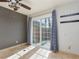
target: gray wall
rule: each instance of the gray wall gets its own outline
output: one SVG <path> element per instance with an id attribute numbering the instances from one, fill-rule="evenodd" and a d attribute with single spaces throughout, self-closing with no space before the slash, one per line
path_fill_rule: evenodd
<path id="1" fill-rule="evenodd" d="M 27 20 L 27 16 L 20 14 L 15 12 L 2 7 L 0 7 L 0 49 L 6 48 L 20 43 L 25 42 L 26 42 L 25 35 L 26 37 L 25 32 L 26 34 L 25 30 L 26 22 L 25 21 Z M 15 42 L 18 41 L 18 43 Z"/>

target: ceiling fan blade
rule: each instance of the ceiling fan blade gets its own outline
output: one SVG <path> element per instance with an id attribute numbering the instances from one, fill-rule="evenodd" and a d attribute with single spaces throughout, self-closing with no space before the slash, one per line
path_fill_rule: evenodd
<path id="1" fill-rule="evenodd" d="M 20 3 L 19 4 L 19 5 L 29 10 L 30 10 L 32 9 L 28 6 L 24 4 Z"/>
<path id="2" fill-rule="evenodd" d="M 0 2 L 8 2 L 8 0 L 0 0 Z"/>

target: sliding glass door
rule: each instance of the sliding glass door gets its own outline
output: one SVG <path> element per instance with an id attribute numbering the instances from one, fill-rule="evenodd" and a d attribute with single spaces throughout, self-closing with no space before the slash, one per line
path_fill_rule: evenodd
<path id="1" fill-rule="evenodd" d="M 32 35 L 33 33 L 32 37 L 33 37 L 32 41 L 33 45 L 35 45 L 39 44 L 42 48 L 49 49 L 50 49 L 50 43 L 51 39 L 52 27 L 52 22 L 51 24 L 52 20 L 51 17 L 46 17 L 48 18 L 39 19 L 41 20 L 35 20 L 31 21 L 33 22 L 33 26 Z"/>

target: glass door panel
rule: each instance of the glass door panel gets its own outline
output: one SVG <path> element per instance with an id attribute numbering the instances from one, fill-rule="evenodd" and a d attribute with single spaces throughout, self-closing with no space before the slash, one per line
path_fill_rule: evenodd
<path id="1" fill-rule="evenodd" d="M 35 45 L 39 44 L 40 42 L 40 22 L 37 20 L 33 20 L 33 39 L 32 43 Z"/>
<path id="2" fill-rule="evenodd" d="M 52 25 L 51 20 L 51 18 L 50 17 L 48 18 L 42 19 L 41 22 L 41 35 L 42 33 L 41 40 L 41 47 L 49 50 L 50 49 L 50 45 L 51 35 L 52 30 L 51 32 L 52 27 L 51 23 Z"/>

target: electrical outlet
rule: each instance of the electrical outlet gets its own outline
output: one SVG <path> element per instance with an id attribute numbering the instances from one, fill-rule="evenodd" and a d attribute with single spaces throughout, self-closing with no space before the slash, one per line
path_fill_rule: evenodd
<path id="1" fill-rule="evenodd" d="M 16 43 L 19 43 L 17 40 Z"/>
<path id="2" fill-rule="evenodd" d="M 71 46 L 69 46 L 68 49 L 71 49 Z"/>

